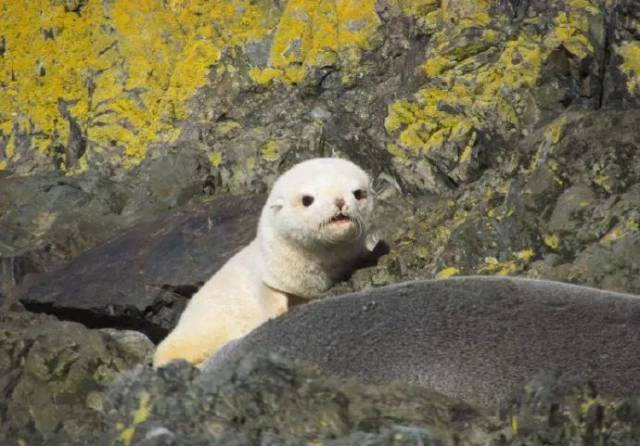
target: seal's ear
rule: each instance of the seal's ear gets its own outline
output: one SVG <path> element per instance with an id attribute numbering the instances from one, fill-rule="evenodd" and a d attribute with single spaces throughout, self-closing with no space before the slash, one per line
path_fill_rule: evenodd
<path id="1" fill-rule="evenodd" d="M 283 208 L 283 199 L 281 198 L 277 198 L 271 203 L 270 207 L 273 211 L 275 214 Z"/>

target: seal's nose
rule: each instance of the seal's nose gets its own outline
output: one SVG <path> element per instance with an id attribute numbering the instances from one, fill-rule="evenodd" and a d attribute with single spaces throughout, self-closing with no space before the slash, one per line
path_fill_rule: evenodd
<path id="1" fill-rule="evenodd" d="M 338 210 L 342 210 L 343 206 L 344 208 L 345 203 L 344 199 L 340 198 L 337 198 L 335 201 L 336 206 L 340 209 Z"/>

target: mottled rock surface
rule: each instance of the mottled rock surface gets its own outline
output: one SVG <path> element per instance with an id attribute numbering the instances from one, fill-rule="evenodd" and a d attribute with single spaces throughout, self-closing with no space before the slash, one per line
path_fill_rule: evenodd
<path id="1" fill-rule="evenodd" d="M 30 445 L 46 444 L 51 445 L 86 444 L 105 428 L 101 413 L 103 409 L 103 390 L 122 372 L 140 364 L 149 363 L 154 345 L 142 334 L 134 331 L 100 330 L 89 330 L 80 324 L 72 322 L 61 322 L 50 316 L 10 312 L 0 315 L 0 426 L 0 444 L 17 444 L 16 439 L 20 438 Z"/>
<path id="2" fill-rule="evenodd" d="M 640 402 L 637 398 L 613 399 L 601 395 L 588 383 L 550 374 L 539 375 L 504 403 L 497 417 L 423 388 L 404 384 L 376 386 L 342 380 L 304 364 L 275 358 L 257 358 L 250 355 L 217 374 L 201 373 L 184 363 L 176 363 L 157 372 L 145 369 L 130 373 L 112 386 L 106 397 L 105 412 L 110 431 L 104 438 L 103 445 L 260 445 L 264 444 L 348 446 L 365 445 L 511 446 L 538 445 L 575 446 L 589 444 L 631 445 L 640 440 Z"/>
<path id="3" fill-rule="evenodd" d="M 295 364 L 286 361 L 249 357 L 219 374 L 201 374 L 186 364 L 174 364 L 157 372 L 146 369 L 138 371 L 118 382 L 107 396 L 106 413 L 114 426 L 118 422 L 125 426 L 131 426 L 132 444 L 140 443 L 149 438 L 152 444 L 180 444 L 184 441 L 218 440 L 215 444 L 226 444 L 227 438 L 239 438 L 252 445 L 271 438 L 273 442 L 319 441 L 346 436 L 352 432 L 374 426 L 382 430 L 393 428 L 401 420 L 427 435 L 445 444 L 453 439 L 450 433 L 440 431 L 437 426 L 450 426 L 463 435 L 468 421 L 476 419 L 479 413 L 463 403 L 453 404 L 442 396 L 423 388 L 406 386 L 373 387 L 336 379 L 304 364 Z M 142 412 L 146 415 L 132 426 L 128 415 Z M 166 398 L 174 390 L 184 395 L 182 399 Z M 116 431 L 116 438 L 122 438 L 124 431 Z"/>
<path id="4" fill-rule="evenodd" d="M 45 272 L 88 249 L 106 241 L 137 223 L 157 220 L 171 210 L 183 205 L 194 196 L 201 195 L 206 187 L 207 172 L 202 172 L 202 161 L 197 154 L 165 151 L 161 157 L 146 160 L 133 172 L 126 172 L 117 176 L 109 176 L 102 172 L 89 172 L 75 176 L 0 176 L 0 266 L 0 295 L 6 294 L 11 287 L 21 282 L 26 274 Z"/>

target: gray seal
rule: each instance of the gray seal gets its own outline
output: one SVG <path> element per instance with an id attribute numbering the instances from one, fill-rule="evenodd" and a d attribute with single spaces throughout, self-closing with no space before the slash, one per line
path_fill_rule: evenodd
<path id="1" fill-rule="evenodd" d="M 246 336 L 225 347 L 204 366 L 205 373 L 215 373 L 247 353 L 276 354 L 313 363 L 330 372 L 369 383 L 399 382 L 419 384 L 475 405 L 491 408 L 541 371 L 561 371 L 573 377 L 592 379 L 601 393 L 617 397 L 640 392 L 640 297 L 556 282 L 515 278 L 466 277 L 442 280 L 410 282 L 319 301 L 297 307 L 285 315 L 267 322 Z"/>

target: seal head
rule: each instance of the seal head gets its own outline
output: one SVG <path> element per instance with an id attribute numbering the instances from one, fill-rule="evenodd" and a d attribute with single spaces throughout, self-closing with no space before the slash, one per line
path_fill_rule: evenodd
<path id="1" fill-rule="evenodd" d="M 265 261 L 263 279 L 267 285 L 288 293 L 303 297 L 313 297 L 323 292 L 351 268 L 355 259 L 363 256 L 366 251 L 366 239 L 370 229 L 371 216 L 374 204 L 368 175 L 358 166 L 347 160 L 335 158 L 316 158 L 298 164 L 282 175 L 276 182 L 262 212 L 258 230 L 258 238 Z M 303 274 L 292 278 L 291 270 Z"/>

